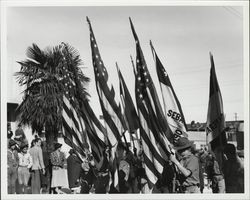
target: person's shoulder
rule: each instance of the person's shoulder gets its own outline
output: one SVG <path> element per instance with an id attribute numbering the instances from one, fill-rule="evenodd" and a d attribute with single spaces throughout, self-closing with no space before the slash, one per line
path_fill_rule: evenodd
<path id="1" fill-rule="evenodd" d="M 29 157 L 31 156 L 30 152 L 27 152 L 26 156 Z"/>
<path id="2" fill-rule="evenodd" d="M 35 146 L 34 146 L 30 148 L 29 151 L 30 154 L 33 154 L 35 150 Z"/>
<path id="3" fill-rule="evenodd" d="M 195 156 L 197 155 L 192 154 L 189 156 L 189 160 L 196 161 L 198 162 L 199 161 L 199 157 Z"/>

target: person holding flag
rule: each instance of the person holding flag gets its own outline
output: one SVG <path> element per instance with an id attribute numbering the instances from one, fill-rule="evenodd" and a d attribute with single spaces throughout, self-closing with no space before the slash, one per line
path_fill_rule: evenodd
<path id="1" fill-rule="evenodd" d="M 185 137 L 181 137 L 177 142 L 175 147 L 174 147 L 176 151 L 177 151 L 181 158 L 179 162 L 176 157 L 176 156 L 171 154 L 170 156 L 170 160 L 175 164 L 179 171 L 179 180 L 181 185 L 180 190 L 180 192 L 185 193 L 200 193 L 199 186 L 199 161 L 197 157 L 191 152 L 191 148 L 193 144 L 194 143 L 190 141 Z"/>

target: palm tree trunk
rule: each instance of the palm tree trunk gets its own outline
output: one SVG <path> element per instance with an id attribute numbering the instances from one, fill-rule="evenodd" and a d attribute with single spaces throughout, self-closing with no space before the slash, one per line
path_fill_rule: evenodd
<path id="1" fill-rule="evenodd" d="M 57 138 L 58 132 L 56 128 L 51 126 L 46 126 L 46 133 L 45 131 L 46 143 L 48 152 L 50 152 L 54 151 L 54 143 L 58 142 L 57 141 Z"/>

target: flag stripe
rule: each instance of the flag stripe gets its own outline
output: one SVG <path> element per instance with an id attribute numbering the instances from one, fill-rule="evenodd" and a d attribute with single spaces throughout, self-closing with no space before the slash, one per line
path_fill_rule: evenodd
<path id="1" fill-rule="evenodd" d="M 79 121 L 75 119 L 73 115 L 72 117 L 72 108 L 70 111 L 68 108 L 65 103 L 64 105 L 63 103 L 63 110 L 62 114 L 65 121 L 65 123 L 67 123 L 69 127 L 73 130 L 76 135 L 76 136 L 79 140 L 79 143 L 82 143 L 83 142 L 81 134 L 79 131 L 80 131 L 76 126 L 80 127 L 79 126 L 77 121 Z"/>
<path id="2" fill-rule="evenodd" d="M 151 150 L 150 151 L 159 161 L 162 165 L 164 164 L 164 160 L 163 160 L 157 147 L 156 142 L 155 136 L 147 125 L 151 123 L 147 120 L 146 120 L 142 113 L 139 110 L 140 115 L 141 125 L 142 126 L 140 130 L 141 134 L 141 136 L 144 141 L 147 145 L 148 148 L 147 151 Z"/>
<path id="3" fill-rule="evenodd" d="M 74 124 L 75 129 L 77 129 L 77 131 L 80 131 L 79 123 L 77 119 L 78 118 L 76 113 L 74 109 L 70 109 L 72 106 L 66 97 L 64 95 L 63 100 L 63 108 L 67 114 L 68 118 L 72 120 Z"/>
<path id="4" fill-rule="evenodd" d="M 134 132 L 135 130 L 139 128 L 139 120 L 136 112 L 135 107 L 128 89 L 126 85 L 125 81 L 120 70 L 119 69 L 117 64 L 117 69 L 119 78 L 120 92 L 121 101 L 123 106 L 124 111 L 124 115 L 127 123 L 128 129 L 130 133 Z"/>
<path id="5" fill-rule="evenodd" d="M 121 124 L 118 126 L 123 126 L 124 124 L 123 119 L 122 117 L 120 108 L 118 107 L 116 102 L 115 101 L 114 96 L 112 99 L 111 97 L 107 85 L 98 81 L 96 84 L 98 90 L 98 94 L 100 94 L 101 100 L 105 102 L 105 106 L 106 110 L 112 109 L 111 113 L 113 114 L 111 115 L 115 115 L 114 117 L 119 124 Z"/>
<path id="6" fill-rule="evenodd" d="M 146 164 L 146 168 L 145 166 L 146 173 L 149 175 L 147 176 L 151 183 L 155 184 L 157 182 L 157 178 L 155 177 L 160 177 L 163 170 L 163 166 L 159 164 L 157 159 L 152 158 L 151 160 L 148 156 L 148 155 L 145 154 L 145 152 L 143 152 L 144 156 L 144 161 Z M 160 171 L 161 173 L 159 173 Z"/>
<path id="7" fill-rule="evenodd" d="M 114 108 L 113 106 L 109 104 L 109 102 L 106 97 L 102 90 L 101 90 L 99 86 L 100 86 L 99 83 L 96 83 L 98 88 L 99 88 L 99 96 L 101 100 L 100 102 L 103 113 L 103 114 L 105 121 L 109 128 L 111 130 L 117 141 L 120 141 L 120 137 L 121 137 L 119 128 L 119 126 L 121 130 L 122 125 L 119 118 L 118 117 L 116 113 L 113 108 Z M 112 112 L 112 116 L 111 114 Z"/>
<path id="8" fill-rule="evenodd" d="M 63 119 L 63 125 L 66 132 L 70 133 L 71 137 L 70 136 L 71 140 L 73 140 L 78 144 L 76 145 L 82 148 L 84 148 L 83 144 L 81 142 L 78 138 L 77 135 L 73 129 L 69 126 L 67 120 L 66 122 L 64 116 Z"/>

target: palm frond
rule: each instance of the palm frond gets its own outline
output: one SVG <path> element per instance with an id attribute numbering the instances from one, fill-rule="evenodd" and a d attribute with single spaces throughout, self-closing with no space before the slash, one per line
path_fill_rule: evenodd
<path id="1" fill-rule="evenodd" d="M 89 81 L 89 78 L 85 76 L 79 67 L 82 63 L 79 53 L 75 48 L 67 44 L 66 46 L 59 45 L 54 47 L 48 47 L 42 51 L 36 44 L 32 44 L 32 46 L 27 48 L 27 54 L 28 58 L 24 61 L 17 62 L 21 65 L 21 70 L 15 74 L 18 84 L 22 86 L 25 85 L 27 86 L 23 93 L 25 94 L 22 102 L 18 108 L 18 120 L 23 124 L 30 126 L 37 131 L 41 130 L 41 127 L 48 126 L 54 127 L 58 130 L 60 129 L 62 122 L 62 102 L 64 91 L 64 86 L 62 82 L 63 76 L 65 73 L 64 68 L 67 68 L 70 74 L 71 81 L 77 82 L 77 88 L 74 88 L 78 101 L 85 100 L 89 96 L 87 92 L 86 87 Z"/>

